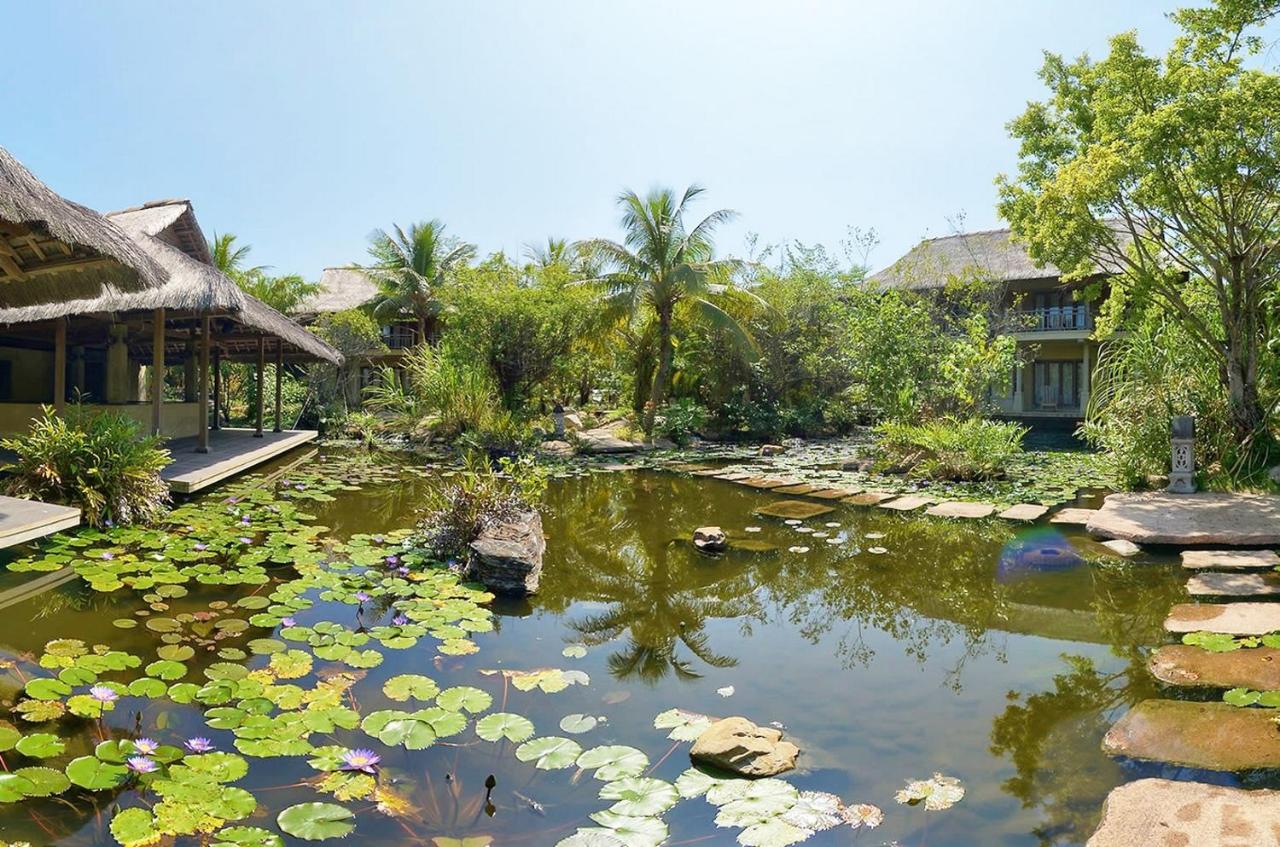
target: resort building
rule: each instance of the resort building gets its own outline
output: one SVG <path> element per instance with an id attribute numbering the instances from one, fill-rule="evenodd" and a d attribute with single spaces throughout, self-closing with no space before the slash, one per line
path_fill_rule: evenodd
<path id="1" fill-rule="evenodd" d="M 869 277 L 868 284 L 939 294 L 952 282 L 978 280 L 997 284 L 998 308 L 1003 314 L 1003 329 L 1017 340 L 1018 362 L 1007 390 L 992 398 L 1002 415 L 1020 419 L 1082 419 L 1088 403 L 1093 373 L 1098 363 L 1099 343 L 1093 339 L 1095 305 L 1078 299 L 1082 288 L 1106 278 L 1107 274 L 1065 284 L 1057 267 L 1037 265 L 1007 228 L 926 239 L 890 266 Z"/>

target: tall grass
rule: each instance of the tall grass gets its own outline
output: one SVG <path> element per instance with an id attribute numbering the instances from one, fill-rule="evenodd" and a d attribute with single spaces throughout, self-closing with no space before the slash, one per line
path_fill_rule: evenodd
<path id="1" fill-rule="evenodd" d="M 879 457 L 877 464 L 881 469 L 935 480 L 974 481 L 998 479 L 1004 477 L 1010 463 L 1022 453 L 1022 441 L 1028 429 L 1013 423 L 1003 423 L 980 418 L 941 418 L 919 424 L 888 422 L 877 427 Z"/>

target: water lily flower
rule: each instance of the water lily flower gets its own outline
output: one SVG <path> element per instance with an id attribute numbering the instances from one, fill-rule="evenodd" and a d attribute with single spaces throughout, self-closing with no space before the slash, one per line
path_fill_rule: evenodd
<path id="1" fill-rule="evenodd" d="M 371 600 L 370 595 L 363 591 L 358 591 L 355 595 L 355 599 L 362 604 Z"/>
<path id="2" fill-rule="evenodd" d="M 403 626 L 409 624 L 409 620 L 403 613 L 393 616 L 392 623 L 397 626 Z"/>
<path id="3" fill-rule="evenodd" d="M 371 539 L 376 543 L 381 545 L 384 541 L 384 536 L 380 535 L 376 535 Z"/>
<path id="4" fill-rule="evenodd" d="M 134 740 L 134 745 L 137 751 L 144 756 L 148 756 L 153 754 L 158 750 L 159 746 L 158 742 L 153 739 L 146 737 Z"/>
<path id="5" fill-rule="evenodd" d="M 377 766 L 380 762 L 380 756 L 372 750 L 362 748 L 343 752 L 341 756 L 342 764 L 341 769 L 347 771 L 361 771 L 367 773 L 375 773 Z"/>
<path id="6" fill-rule="evenodd" d="M 110 560 L 114 559 L 114 554 L 109 551 L 101 553 L 101 558 L 105 560 Z"/>
<path id="7" fill-rule="evenodd" d="M 410 573 L 410 569 L 406 566 L 401 565 L 397 570 L 398 575 L 406 576 Z"/>
<path id="8" fill-rule="evenodd" d="M 141 774 L 153 773 L 160 767 L 154 760 L 145 756 L 135 756 L 127 759 L 127 763 L 128 768 L 136 773 Z"/>
<path id="9" fill-rule="evenodd" d="M 238 539 L 240 543 L 244 545 L 248 545 L 252 543 L 252 538 L 242 536 Z"/>
<path id="10" fill-rule="evenodd" d="M 247 514 L 241 518 L 241 523 L 245 525 L 251 523 L 251 519 Z"/>
<path id="11" fill-rule="evenodd" d="M 282 619 L 281 623 L 283 627 L 292 627 L 296 625 L 296 620 L 291 615 Z"/>
<path id="12" fill-rule="evenodd" d="M 212 751 L 215 747 L 208 738 L 198 736 L 187 739 L 184 743 L 185 748 L 192 753 L 203 753 Z"/>
<path id="13" fill-rule="evenodd" d="M 845 810 L 842 817 L 853 828 L 865 827 L 869 829 L 878 827 L 884 820 L 884 812 L 877 806 L 870 804 L 857 804 Z"/>
<path id="14" fill-rule="evenodd" d="M 94 685 L 89 690 L 90 697 L 101 703 L 113 703 L 119 699 L 119 694 L 111 688 L 104 685 Z"/>
<path id="15" fill-rule="evenodd" d="M 385 560 L 388 565 L 398 565 L 400 560 L 397 555 L 392 554 L 385 557 Z"/>
<path id="16" fill-rule="evenodd" d="M 208 544 L 202 542 L 198 542 L 194 545 L 194 549 L 198 551 L 203 551 L 208 549 Z"/>
<path id="17" fill-rule="evenodd" d="M 110 518 L 104 520 L 104 527 L 110 528 L 114 527 L 114 522 Z"/>

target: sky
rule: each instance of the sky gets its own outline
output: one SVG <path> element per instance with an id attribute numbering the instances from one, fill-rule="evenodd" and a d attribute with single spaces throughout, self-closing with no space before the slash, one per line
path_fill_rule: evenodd
<path id="1" fill-rule="evenodd" d="M 745 254 L 748 232 L 768 244 L 794 239 L 837 246 L 849 227 L 874 228 L 880 237 L 868 264 L 885 267 L 921 238 L 998 226 L 993 178 L 1016 167 L 1016 147 L 1004 125 L 1044 91 L 1036 75 L 1044 51 L 1104 55 L 1109 35 L 1136 28 L 1147 48 L 1164 52 L 1174 32 L 1164 15 L 1174 0 L 564 0 L 170 2 L 61 0 L 6 5 L 6 65 L 19 69 L 0 117 L 0 143 L 65 197 L 106 212 L 169 196 L 190 198 L 206 234 L 232 232 L 253 247 L 253 262 L 316 280 L 324 267 L 362 261 L 373 229 L 433 218 L 482 250 L 519 254 L 528 242 L 618 235 L 616 197 L 623 190 L 699 183 L 707 189 L 694 212 L 730 207 L 740 215 L 716 240 L 721 253 Z"/>

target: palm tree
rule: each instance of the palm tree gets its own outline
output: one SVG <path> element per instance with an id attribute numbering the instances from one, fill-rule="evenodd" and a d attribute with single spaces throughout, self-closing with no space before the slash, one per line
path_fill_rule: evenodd
<path id="1" fill-rule="evenodd" d="M 437 219 L 412 224 L 406 233 L 398 224 L 393 227 L 394 234 L 379 229 L 372 234 L 369 252 L 374 264 L 360 268 L 378 284 L 381 293 L 374 306 L 374 316 L 386 320 L 409 314 L 417 321 L 417 342 L 425 342 L 428 323 L 435 320 L 442 308 L 438 295 L 451 271 L 475 257 L 476 249 L 473 245 L 445 236 L 445 225 Z"/>
<path id="2" fill-rule="evenodd" d="M 545 269 L 557 265 L 569 265 L 574 258 L 574 245 L 562 238 L 548 237 L 545 244 L 526 244 L 524 250 L 525 257 L 529 262 L 537 267 Z"/>
<path id="3" fill-rule="evenodd" d="M 679 307 L 688 307 L 695 317 L 730 332 L 734 337 L 751 347 L 751 339 L 735 317 L 711 299 L 744 298 L 764 304 L 747 291 L 728 287 L 730 274 L 742 265 L 736 260 L 714 260 L 712 236 L 716 227 L 734 218 L 733 211 L 722 209 L 711 213 L 690 229 L 686 227 L 684 219 L 687 206 L 705 190 L 691 185 L 678 199 L 671 189 L 655 188 L 642 198 L 633 191 L 626 191 L 617 198 L 622 211 L 623 244 L 600 238 L 587 242 L 585 246 L 610 270 L 595 280 L 604 287 L 609 305 L 633 319 L 640 319 L 651 310 L 656 322 L 658 358 L 644 417 L 645 431 L 651 430 L 655 412 L 669 393 L 673 363 L 673 320 Z"/>
<path id="4" fill-rule="evenodd" d="M 263 272 L 266 268 L 262 266 L 246 267 L 248 255 L 251 251 L 251 245 L 235 246 L 238 237 L 230 232 L 219 235 L 215 232 L 208 246 L 214 265 L 218 270 L 237 281 L 243 276 Z"/>

